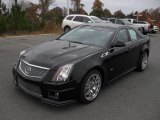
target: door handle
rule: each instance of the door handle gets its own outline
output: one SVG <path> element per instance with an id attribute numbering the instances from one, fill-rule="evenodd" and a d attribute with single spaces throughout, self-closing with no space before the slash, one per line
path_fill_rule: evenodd
<path id="1" fill-rule="evenodd" d="M 133 50 L 133 48 L 129 48 L 127 51 L 129 52 Z"/>

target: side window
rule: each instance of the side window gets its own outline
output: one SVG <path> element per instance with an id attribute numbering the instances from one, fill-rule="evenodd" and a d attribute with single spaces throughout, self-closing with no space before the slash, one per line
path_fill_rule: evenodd
<path id="1" fill-rule="evenodd" d="M 123 21 L 121 20 L 117 20 L 116 24 L 124 25 Z"/>
<path id="2" fill-rule="evenodd" d="M 138 40 L 138 36 L 136 32 L 134 31 L 136 30 L 131 29 L 127 30 L 129 31 L 130 37 L 132 41 Z"/>
<path id="3" fill-rule="evenodd" d="M 137 24 L 137 20 L 133 20 L 133 23 Z"/>
<path id="4" fill-rule="evenodd" d="M 109 19 L 109 21 L 115 24 L 116 19 Z"/>
<path id="5" fill-rule="evenodd" d="M 88 23 L 90 20 L 92 22 L 89 18 L 85 17 L 83 17 L 83 21 L 84 23 Z"/>
<path id="6" fill-rule="evenodd" d="M 65 19 L 69 20 L 72 20 L 74 16 L 70 16 Z"/>
<path id="7" fill-rule="evenodd" d="M 127 20 L 130 22 L 131 22 L 131 20 Z"/>
<path id="8" fill-rule="evenodd" d="M 124 41 L 126 43 L 130 41 L 128 41 L 128 37 L 127 30 L 125 29 L 123 29 L 119 31 L 116 36 L 115 40 Z"/>
<path id="9" fill-rule="evenodd" d="M 76 16 L 74 19 L 74 21 L 81 22 L 83 22 L 83 17 L 79 16 Z"/>

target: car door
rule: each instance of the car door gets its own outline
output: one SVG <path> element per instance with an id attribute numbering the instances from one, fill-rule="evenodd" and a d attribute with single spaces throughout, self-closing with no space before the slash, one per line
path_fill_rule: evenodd
<path id="1" fill-rule="evenodd" d="M 141 53 L 141 40 L 144 40 L 142 39 L 141 39 L 135 30 L 131 28 L 128 28 L 129 37 L 130 41 L 128 44 L 129 49 L 130 51 L 129 50 L 130 61 L 129 65 L 133 67 L 137 67 L 137 64 L 139 60 Z"/>
<path id="2" fill-rule="evenodd" d="M 108 78 L 108 80 L 112 80 L 122 74 L 126 72 L 132 68 L 130 65 L 131 56 L 130 55 L 130 46 L 127 44 L 130 42 L 129 39 L 129 35 L 127 31 L 127 29 L 123 29 L 119 30 L 115 36 L 114 41 L 113 39 L 113 44 L 117 42 L 115 41 L 122 41 L 127 45 L 123 47 L 111 47 L 108 52 L 108 57 L 107 55 L 105 60 L 104 58 L 104 63 L 103 63 L 106 69 L 106 73 Z"/>

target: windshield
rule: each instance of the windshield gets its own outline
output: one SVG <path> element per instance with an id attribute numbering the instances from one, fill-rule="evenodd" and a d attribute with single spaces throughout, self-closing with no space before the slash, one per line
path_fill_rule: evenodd
<path id="1" fill-rule="evenodd" d="M 91 26 L 82 26 L 78 27 L 72 30 L 61 37 L 58 39 L 65 41 L 67 41 L 75 43 L 90 45 L 101 47 L 104 47 L 107 43 L 111 37 L 114 31 L 114 29 L 110 28 L 97 27 Z"/>
<path id="2" fill-rule="evenodd" d="M 102 20 L 101 19 L 97 17 L 91 17 L 93 16 L 89 17 L 96 23 L 102 23 L 104 21 Z"/>

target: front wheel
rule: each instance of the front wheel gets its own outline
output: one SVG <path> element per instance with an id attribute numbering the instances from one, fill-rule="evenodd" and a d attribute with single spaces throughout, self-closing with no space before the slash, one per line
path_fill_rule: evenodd
<path id="1" fill-rule="evenodd" d="M 70 27 L 65 27 L 64 32 L 65 33 L 69 32 L 71 29 Z"/>
<path id="2" fill-rule="evenodd" d="M 85 76 L 83 83 L 82 81 L 82 83 L 80 91 L 80 95 L 79 99 L 80 97 L 80 102 L 87 104 L 95 100 L 99 94 L 102 84 L 102 77 L 99 71 L 95 70 L 94 70 L 90 72 Z"/>
<path id="3" fill-rule="evenodd" d="M 146 52 L 144 52 L 141 57 L 140 60 L 140 62 L 138 66 L 137 70 L 142 72 L 143 71 L 147 68 L 148 62 L 148 53 Z"/>

